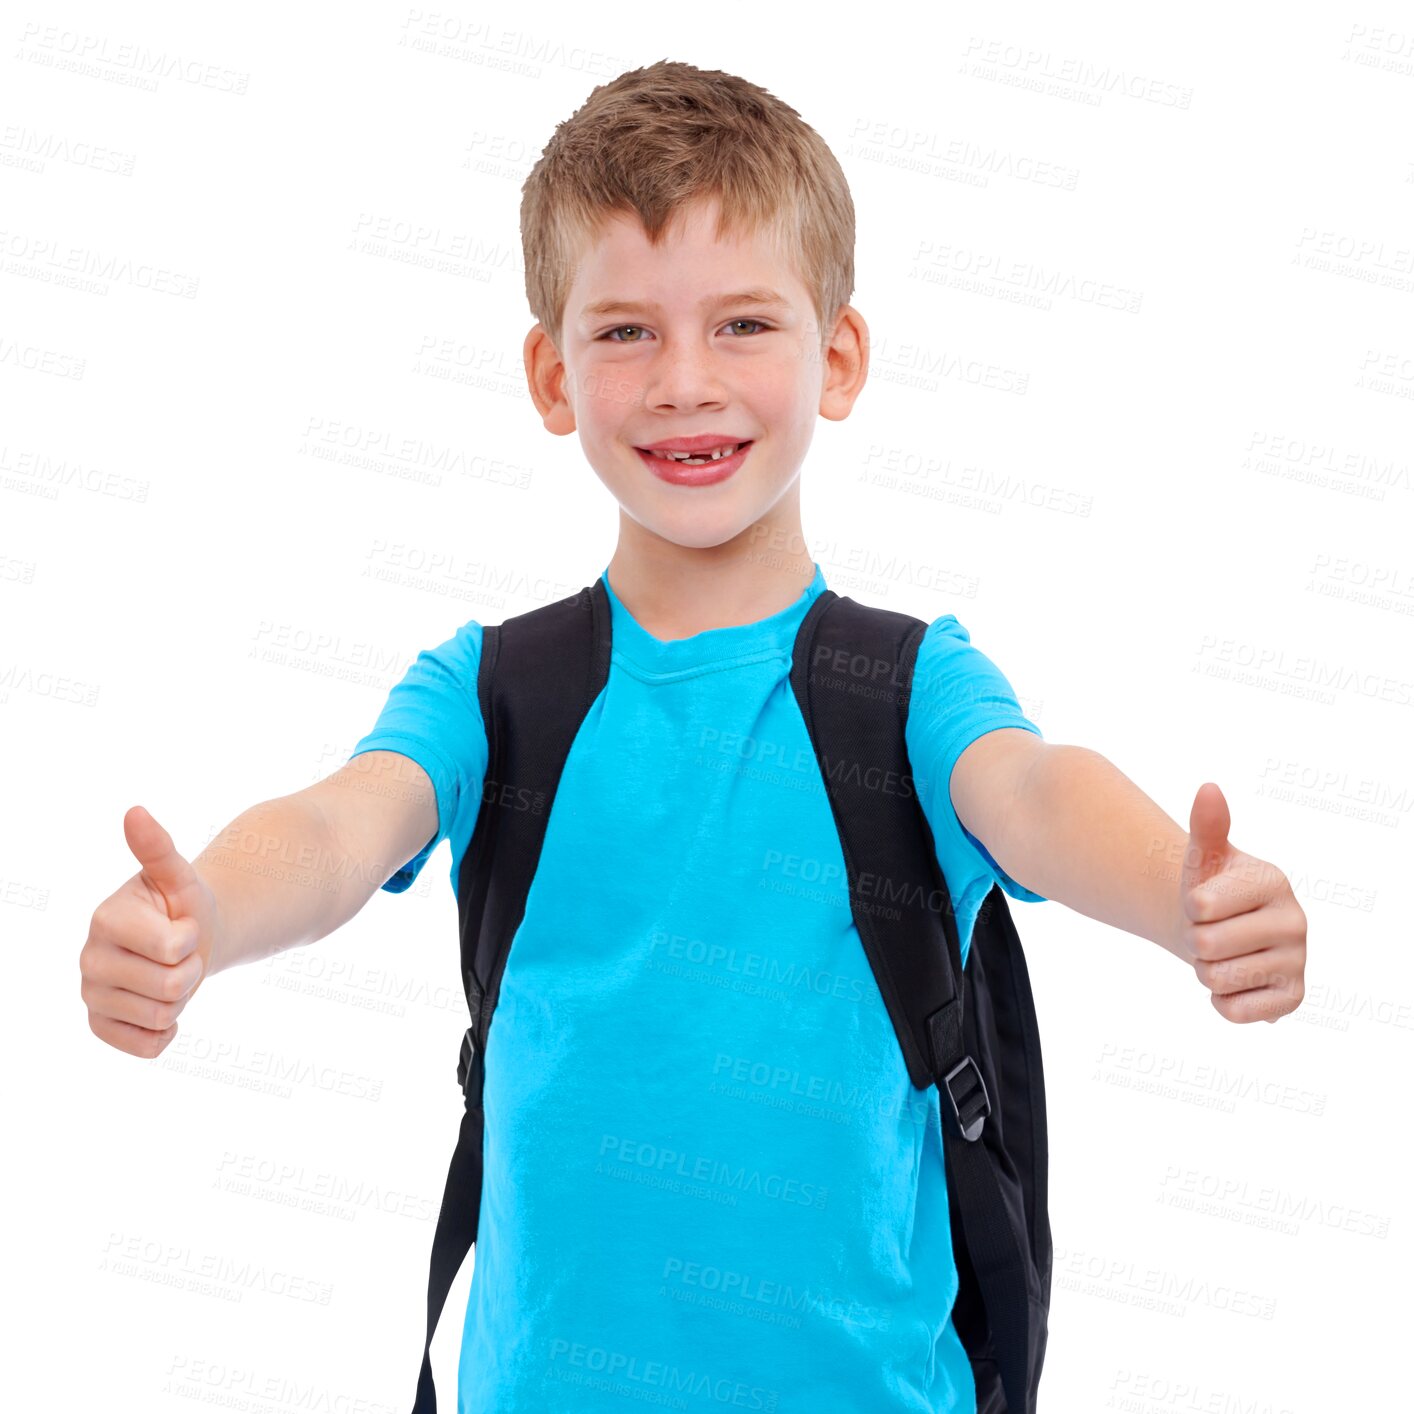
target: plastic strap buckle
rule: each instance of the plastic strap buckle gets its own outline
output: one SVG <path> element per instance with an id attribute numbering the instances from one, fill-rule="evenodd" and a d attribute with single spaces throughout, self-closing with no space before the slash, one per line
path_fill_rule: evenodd
<path id="1" fill-rule="evenodd" d="M 954 1131 L 968 1141 L 974 1141 L 981 1135 L 986 1117 L 991 1113 L 990 1102 L 982 1075 L 970 1053 L 944 1076 L 944 1088 L 950 1104 L 943 1109 L 943 1117 L 946 1124 L 950 1107 Z"/>

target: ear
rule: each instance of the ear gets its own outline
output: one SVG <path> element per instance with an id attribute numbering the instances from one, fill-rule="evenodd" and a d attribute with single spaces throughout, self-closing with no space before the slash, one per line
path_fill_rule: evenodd
<path id="1" fill-rule="evenodd" d="M 567 435 L 573 432 L 576 426 L 573 408 L 566 395 L 567 370 L 557 348 L 542 324 L 537 321 L 527 334 L 523 348 L 523 358 L 530 395 L 546 429 L 556 435 Z"/>
<path id="2" fill-rule="evenodd" d="M 842 420 L 848 416 L 867 379 L 869 351 L 869 331 L 863 317 L 852 305 L 841 306 L 830 340 L 822 352 L 822 386 L 819 414 L 830 420 Z"/>

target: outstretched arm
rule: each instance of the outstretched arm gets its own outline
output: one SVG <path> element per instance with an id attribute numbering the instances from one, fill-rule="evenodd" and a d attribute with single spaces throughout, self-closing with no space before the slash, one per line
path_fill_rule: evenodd
<path id="1" fill-rule="evenodd" d="M 1220 788 L 1209 782 L 1198 788 L 1186 831 L 1104 756 L 1085 747 L 1046 743 L 1031 732 L 1002 728 L 979 737 L 957 758 L 950 789 L 960 821 L 986 846 L 999 866 L 1022 886 L 1095 919 L 1153 941 L 1193 967 L 1220 1014 L 1232 1021 L 1273 1020 L 1295 1009 L 1304 994 L 1306 919 L 1285 875 L 1274 866 L 1233 847 L 1228 841 L 1229 813 Z"/>

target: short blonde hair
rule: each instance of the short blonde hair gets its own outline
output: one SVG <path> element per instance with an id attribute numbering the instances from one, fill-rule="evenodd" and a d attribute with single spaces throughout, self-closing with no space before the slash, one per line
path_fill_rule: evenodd
<path id="1" fill-rule="evenodd" d="M 720 200 L 716 237 L 766 231 L 811 292 L 823 344 L 854 288 L 855 209 L 844 174 L 826 142 L 788 105 L 752 83 L 727 73 L 664 59 L 597 86 L 578 110 L 558 125 L 522 188 L 521 229 L 527 298 L 533 315 L 561 350 L 562 321 L 583 243 L 594 238 L 613 213 L 637 214 L 651 243 L 656 245 L 676 212 L 691 200 L 715 197 Z"/>

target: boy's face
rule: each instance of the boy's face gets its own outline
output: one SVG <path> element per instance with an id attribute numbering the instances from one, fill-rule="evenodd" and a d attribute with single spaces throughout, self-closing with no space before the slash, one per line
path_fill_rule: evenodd
<path id="1" fill-rule="evenodd" d="M 703 201 L 685 207 L 655 248 L 636 216 L 614 216 L 584 255 L 568 295 L 558 351 L 538 322 L 526 338 L 525 361 L 533 398 L 548 430 L 563 436 L 578 429 L 586 457 L 626 514 L 651 533 L 677 545 L 699 548 L 722 545 L 762 523 L 785 529 L 798 525 L 798 475 L 819 416 L 846 417 L 866 378 L 868 333 L 857 311 L 843 307 L 824 351 L 809 289 L 763 236 L 714 239 L 715 204 Z M 717 471 L 736 466 L 723 478 L 703 484 L 710 468 L 672 468 L 641 448 L 705 434 L 715 445 L 750 444 Z"/>

